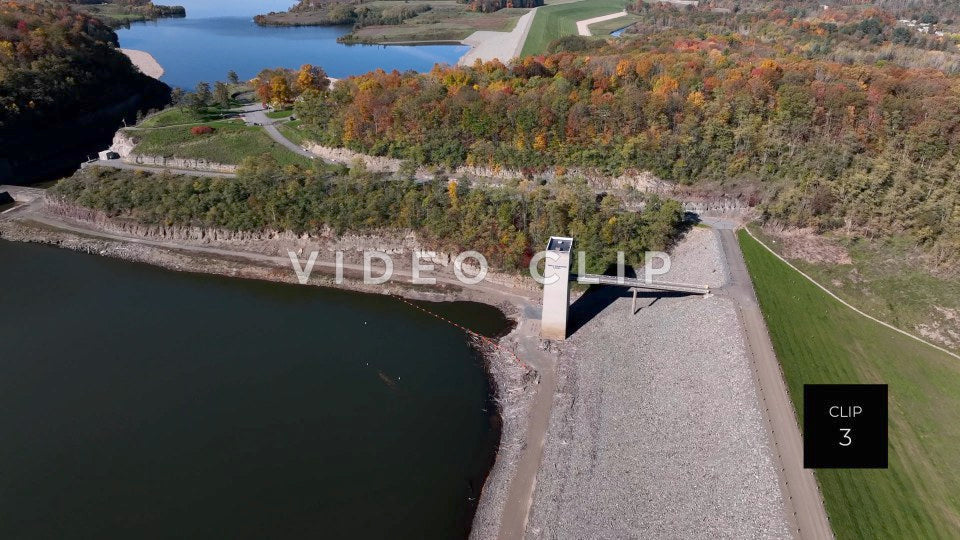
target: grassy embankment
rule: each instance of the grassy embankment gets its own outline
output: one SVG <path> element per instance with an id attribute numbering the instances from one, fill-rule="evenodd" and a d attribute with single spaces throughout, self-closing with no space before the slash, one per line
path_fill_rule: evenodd
<path id="1" fill-rule="evenodd" d="M 817 475 L 834 532 L 838 538 L 954 538 L 960 518 L 960 452 L 960 422 L 960 361 L 865 318 L 835 300 L 776 258 L 745 232 L 740 232 L 740 243 L 797 413 L 802 416 L 802 384 L 821 383 L 885 383 L 889 385 L 889 470 L 817 470 Z"/>
<path id="2" fill-rule="evenodd" d="M 99 4 L 77 4 L 73 7 L 101 20 L 113 28 L 127 26 L 131 23 L 155 20 L 159 18 L 184 17 L 186 13 L 182 6 L 167 6 L 163 5 L 151 6 L 135 6 L 107 3 Z"/>
<path id="3" fill-rule="evenodd" d="M 607 36 L 613 32 L 621 29 L 641 20 L 643 19 L 636 15 L 629 14 L 626 16 L 593 24 L 588 27 L 594 36 Z"/>
<path id="4" fill-rule="evenodd" d="M 277 124 L 276 127 L 281 134 L 282 135 L 295 144 L 302 146 L 307 141 L 313 140 L 314 138 L 310 136 L 308 132 L 304 130 L 300 120 L 294 120 L 296 121 L 286 122 L 281 124 Z"/>
<path id="5" fill-rule="evenodd" d="M 513 29 L 518 19 L 530 10 L 515 8 L 505 8 L 492 13 L 482 13 L 470 11 L 466 5 L 453 1 L 430 2 L 432 9 L 396 25 L 380 25 L 361 28 L 340 40 L 346 42 L 383 43 L 402 42 L 459 41 L 480 30 L 508 32 Z"/>
<path id="6" fill-rule="evenodd" d="M 618 12 L 623 10 L 627 3 L 623 0 L 583 0 L 578 2 L 549 5 L 539 8 L 532 22 L 529 34 L 521 52 L 521 56 L 540 54 L 546 52 L 548 45 L 555 40 L 568 35 L 577 35 L 576 22 L 582 20 Z"/>
<path id="7" fill-rule="evenodd" d="M 211 108 L 200 112 L 174 107 L 145 119 L 136 129 L 129 132 L 139 141 L 132 153 L 194 159 L 204 159 L 218 163 L 234 165 L 239 164 L 245 157 L 269 154 L 281 164 L 311 165 L 312 161 L 293 152 L 272 140 L 264 131 L 262 127 L 245 125 L 238 120 L 228 120 L 208 121 L 211 116 L 217 116 L 221 113 Z M 214 133 L 199 135 L 191 134 L 191 126 L 204 125 L 214 128 Z"/>
<path id="8" fill-rule="evenodd" d="M 282 109 L 280 110 L 275 110 L 265 113 L 268 118 L 275 119 L 280 119 L 287 118 L 293 115 L 293 109 Z"/>
<path id="9" fill-rule="evenodd" d="M 453 0 L 437 0 L 422 2 L 410 2 L 399 0 L 376 0 L 363 3 L 362 7 L 375 11 L 388 13 L 403 9 L 414 9 L 421 5 L 429 5 L 429 9 L 397 24 L 387 24 L 371 25 L 356 29 L 351 33 L 341 37 L 340 41 L 347 43 L 402 43 L 406 42 L 459 41 L 478 30 L 501 31 L 511 31 L 521 15 L 527 13 L 527 9 L 512 8 L 502 9 L 492 13 L 482 13 L 470 11 L 467 5 Z M 293 11 L 265 16 L 269 24 L 294 26 L 327 24 L 328 17 L 322 8 L 317 10 Z"/>
<path id="10" fill-rule="evenodd" d="M 925 254 L 915 241 L 905 237 L 895 237 L 873 241 L 861 238 L 830 237 L 846 251 L 851 260 L 850 264 L 814 263 L 790 258 L 792 263 L 821 283 L 827 284 L 833 292 L 854 306 L 908 332 L 922 334 L 941 345 L 960 353 L 960 281 L 947 275 L 936 275 L 923 260 Z M 782 244 L 775 239 L 767 237 L 760 230 L 750 229 L 783 256 Z"/>

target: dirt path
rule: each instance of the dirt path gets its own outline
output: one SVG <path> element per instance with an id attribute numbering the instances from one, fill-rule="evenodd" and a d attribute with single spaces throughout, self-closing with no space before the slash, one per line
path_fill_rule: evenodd
<path id="1" fill-rule="evenodd" d="M 780 468 L 783 492 L 787 495 L 786 501 L 788 517 L 800 539 L 820 539 L 833 538 L 833 533 L 828 520 L 820 491 L 812 470 L 803 469 L 803 445 L 797 418 L 782 375 L 735 233 L 736 225 L 727 221 L 704 219 L 704 221 L 719 230 L 723 251 L 730 273 L 730 283 L 717 292 L 735 300 L 757 376 L 761 400 L 765 410 Z"/>
<path id="2" fill-rule="evenodd" d="M 502 540 L 515 540 L 523 537 L 533 500 L 537 476 L 540 466 L 554 398 L 557 386 L 557 376 L 554 356 L 539 350 L 539 321 L 527 318 L 521 322 L 522 328 L 520 334 L 525 339 L 519 340 L 517 354 L 535 366 L 540 376 L 538 387 L 529 416 L 529 421 L 524 450 L 511 483 L 507 500 L 504 506 L 498 538 Z"/>
<path id="3" fill-rule="evenodd" d="M 593 24 L 627 16 L 627 11 L 622 11 L 620 12 L 601 16 L 579 21 L 576 24 L 579 36 L 592 36 L 589 26 Z"/>

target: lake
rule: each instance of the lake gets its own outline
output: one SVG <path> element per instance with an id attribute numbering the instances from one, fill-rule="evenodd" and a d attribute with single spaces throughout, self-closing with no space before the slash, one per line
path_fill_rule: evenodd
<path id="1" fill-rule="evenodd" d="M 376 69 L 428 71 L 437 63 L 455 64 L 469 47 L 458 45 L 399 46 L 345 45 L 336 42 L 336 38 L 349 32 L 349 27 L 261 27 L 252 22 L 252 17 L 259 13 L 284 10 L 292 4 L 292 0 L 238 1 L 210 0 L 171 0 L 167 3 L 185 5 L 188 17 L 133 24 L 128 28 L 116 30 L 122 47 L 147 51 L 153 55 L 166 71 L 161 80 L 171 85 L 191 89 L 200 81 L 226 80 L 226 73 L 232 69 L 243 79 L 250 79 L 265 67 L 297 68 L 306 63 L 323 67 L 330 76 L 338 78 L 360 74 Z"/>
<path id="2" fill-rule="evenodd" d="M 390 297 L 183 273 L 49 247 L 0 241 L 0 463 L 0 538 L 466 538 L 479 492 L 494 456 L 500 433 L 483 365 L 461 331 Z M 468 303 L 429 304 L 430 308 L 487 334 L 502 332 L 508 323 L 494 307 Z"/>

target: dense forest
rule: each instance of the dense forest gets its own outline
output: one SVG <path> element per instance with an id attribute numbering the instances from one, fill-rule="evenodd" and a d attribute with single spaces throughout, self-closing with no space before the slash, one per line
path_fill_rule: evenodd
<path id="1" fill-rule="evenodd" d="M 41 165 L 50 165 L 49 155 L 68 158 L 74 167 L 82 158 L 90 140 L 98 140 L 111 135 L 124 116 L 132 116 L 136 109 L 158 106 L 164 103 L 169 93 L 166 85 L 141 74 L 117 48 L 117 35 L 100 21 L 73 10 L 64 4 L 7 1 L 0 4 L 0 144 L 4 149 L 4 158 L 0 160 L 0 180 L 6 180 L 14 174 L 28 179 L 42 170 Z M 72 155 L 70 148 L 79 148 L 80 155 Z"/>
<path id="2" fill-rule="evenodd" d="M 676 183 L 703 186 L 754 185 L 764 191 L 766 217 L 799 226 L 813 226 L 821 230 L 844 228 L 870 235 L 905 231 L 930 248 L 941 261 L 955 260 L 960 246 L 960 144 L 960 80 L 938 70 L 907 68 L 879 60 L 869 65 L 852 65 L 796 54 L 789 40 L 767 42 L 732 33 L 702 36 L 679 31 L 610 42 L 582 41 L 580 51 L 525 58 L 508 66 L 495 62 L 469 67 L 437 67 L 429 74 L 375 72 L 342 81 L 332 92 L 299 101 L 298 116 L 313 128 L 313 137 L 325 144 L 432 164 L 468 164 L 536 171 L 561 166 L 592 167 L 612 175 L 627 170 L 647 170 Z"/>
<path id="3" fill-rule="evenodd" d="M 562 182 L 546 186 L 523 183 L 510 187 L 473 187 L 453 181 L 419 184 L 413 181 L 380 180 L 356 168 L 348 176 L 293 167 L 282 168 L 267 156 L 248 159 L 241 168 L 237 179 L 186 177 L 97 168 L 83 169 L 55 186 L 54 192 L 67 201 L 98 210 L 110 216 L 150 223 L 214 227 L 232 230 L 283 230 L 318 233 L 328 226 L 337 232 L 415 231 L 431 247 L 452 252 L 473 249 L 483 253 L 496 268 L 512 271 L 526 266 L 534 249 L 541 249 L 549 235 L 561 230 L 577 236 L 578 246 L 587 251 L 589 271 L 603 271 L 607 262 L 617 260 L 616 250 L 626 250 L 628 264 L 641 265 L 644 250 L 667 248 L 681 227 L 684 215 L 679 202 L 651 198 L 640 212 L 625 211 L 620 200 L 610 195 L 599 197 L 583 183 Z"/>

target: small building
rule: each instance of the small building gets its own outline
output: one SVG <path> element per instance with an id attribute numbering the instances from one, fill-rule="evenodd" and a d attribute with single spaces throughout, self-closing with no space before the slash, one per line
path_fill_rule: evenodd
<path id="1" fill-rule="evenodd" d="M 567 323 L 569 304 L 570 258 L 574 242 L 573 238 L 567 237 L 551 237 L 548 242 L 545 261 L 542 315 L 541 320 L 541 337 L 547 339 L 564 340 L 567 336 Z"/>
<path id="2" fill-rule="evenodd" d="M 105 150 L 107 151 L 102 151 L 98 153 L 99 160 L 112 160 L 119 159 L 120 155 L 115 151 Z"/>

